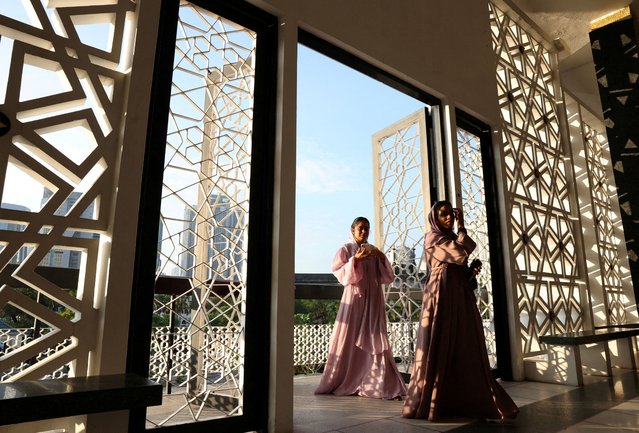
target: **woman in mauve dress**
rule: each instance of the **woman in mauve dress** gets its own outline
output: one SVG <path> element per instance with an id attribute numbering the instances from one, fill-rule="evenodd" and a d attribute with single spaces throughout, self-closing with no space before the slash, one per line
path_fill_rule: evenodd
<path id="1" fill-rule="evenodd" d="M 396 399 L 406 394 L 406 388 L 394 361 L 389 344 L 387 333 L 386 315 L 382 284 L 388 284 L 394 280 L 394 274 L 390 264 L 383 252 L 367 243 L 370 227 L 369 221 L 363 217 L 357 217 L 351 225 L 350 242 L 345 244 L 337 251 L 332 264 L 332 271 L 340 283 L 344 286 L 344 290 L 330 342 L 327 362 L 316 394 L 355 395 L 374 398 L 389 399 Z"/>
<path id="2" fill-rule="evenodd" d="M 453 209 L 449 201 L 440 201 L 435 204 L 428 215 L 431 229 L 425 237 L 424 252 L 430 272 L 425 284 L 420 324 L 417 337 L 415 360 L 402 415 L 408 418 L 420 418 L 434 421 L 449 418 L 468 418 L 492 420 L 502 420 L 515 417 L 518 412 L 517 406 L 493 377 L 490 370 L 482 324 L 470 279 L 479 269 L 469 269 L 467 263 L 469 255 L 477 245 L 465 232 L 461 210 Z M 456 217 L 458 232 L 452 231 Z"/>

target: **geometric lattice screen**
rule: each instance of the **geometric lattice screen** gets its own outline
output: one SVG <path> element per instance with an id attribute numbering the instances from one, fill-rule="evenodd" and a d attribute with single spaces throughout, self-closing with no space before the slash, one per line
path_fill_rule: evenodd
<path id="1" fill-rule="evenodd" d="M 426 213 L 430 208 L 430 197 L 428 185 L 428 165 L 426 117 L 426 109 L 422 109 L 373 135 L 372 139 L 373 151 L 375 206 L 375 223 L 376 243 L 380 249 L 386 253 L 395 271 L 395 280 L 385 288 L 387 313 L 390 321 L 402 323 L 402 332 L 394 337 L 404 341 L 403 347 L 413 348 L 415 337 L 415 326 L 419 321 L 425 272 L 425 263 L 423 263 L 423 242 L 426 229 Z M 413 349 L 407 351 L 402 358 L 401 368 L 409 371 L 414 353 Z"/>
<path id="2" fill-rule="evenodd" d="M 612 160 L 604 123 L 593 115 L 571 95 L 566 93 L 565 97 L 573 152 L 575 159 L 576 170 L 579 174 L 576 178 L 579 195 L 580 213 L 583 226 L 588 228 L 583 231 L 584 235 L 586 261 L 593 326 L 633 323 L 637 322 L 637 312 L 629 268 L 617 190 L 613 173 Z"/>
<path id="3" fill-rule="evenodd" d="M 608 320 L 608 324 L 623 324 L 629 322 L 625 311 L 629 301 L 623 287 L 618 252 L 620 240 L 616 231 L 614 221 L 616 220 L 613 209 L 611 196 L 614 192 L 614 184 L 610 185 L 606 168 L 610 163 L 610 159 L 604 156 L 608 146 L 606 136 L 598 132 L 587 124 L 582 122 L 586 161 L 588 169 L 593 217 L 593 227 L 596 239 L 596 245 L 599 261 L 596 265 L 600 274 L 600 279 L 604 294 L 605 310 Z"/>
<path id="4" fill-rule="evenodd" d="M 476 291 L 478 308 L 483 322 L 487 349 L 491 367 L 495 369 L 497 365 L 496 352 L 496 345 L 494 325 L 494 317 L 492 281 L 492 272 L 490 262 L 490 255 L 487 212 L 480 138 L 475 135 L 461 128 L 457 128 L 457 136 L 458 172 L 460 177 L 461 195 L 465 226 L 471 238 L 476 242 L 477 246 L 468 261 L 478 257 L 482 262 L 482 271 L 477 277 L 478 287 Z"/>
<path id="5" fill-rule="evenodd" d="M 246 261 L 251 163 L 251 143 L 256 33 L 185 1 L 180 4 L 176 42 L 164 174 L 154 318 L 155 322 L 151 347 L 151 377 L 166 384 L 168 388 L 161 407 L 147 409 L 147 426 L 163 426 L 243 414 L 244 322 L 246 294 Z"/>
<path id="6" fill-rule="evenodd" d="M 615 185 L 621 211 L 620 216 L 626 241 L 625 250 L 621 255 L 629 257 L 627 263 L 635 293 L 635 299 L 639 299 L 639 250 L 636 243 L 639 238 L 639 219 L 636 214 L 638 206 L 635 198 L 639 196 L 639 185 L 637 178 L 639 155 L 638 149 L 639 133 L 636 120 L 639 115 L 639 105 L 636 101 L 639 97 L 639 87 L 636 82 L 639 75 L 639 54 L 636 31 L 637 21 L 632 17 L 628 16 L 591 31 L 589 36 L 594 64 L 605 128 L 608 138 Z"/>
<path id="7" fill-rule="evenodd" d="M 125 93 L 135 27 L 136 4 L 128 0 L 113 1 L 53 2 L 3 0 L 0 9 L 0 139 L 0 190 L 3 196 L 0 211 L 0 270 L 3 284 L 0 288 L 0 318 L 7 328 L 0 333 L 0 372 L 2 381 L 68 376 L 85 376 L 90 373 L 89 359 L 99 330 L 97 305 L 103 305 L 101 287 L 104 270 L 98 259 L 101 247 L 100 236 L 111 236 L 109 225 L 119 145 L 118 137 L 122 127 Z M 62 283 L 49 277 L 50 272 L 41 269 L 48 266 L 76 269 L 75 278 Z"/>
<path id="8" fill-rule="evenodd" d="M 582 307 L 585 303 L 582 294 L 585 282 L 580 270 L 579 237 L 573 188 L 570 182 L 570 155 L 566 150 L 560 131 L 560 108 L 557 104 L 558 87 L 552 63 L 553 55 L 529 33 L 491 3 L 490 8 L 492 39 L 497 61 L 497 86 L 502 124 L 503 166 L 505 171 L 507 210 L 509 221 L 516 301 L 516 317 L 520 318 L 518 328 L 521 353 L 524 357 L 541 352 L 538 335 L 580 330 L 584 327 Z"/>

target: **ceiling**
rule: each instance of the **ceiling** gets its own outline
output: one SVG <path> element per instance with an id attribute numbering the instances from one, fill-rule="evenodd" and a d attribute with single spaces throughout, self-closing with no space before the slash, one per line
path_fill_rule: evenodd
<path id="1" fill-rule="evenodd" d="M 563 87 L 570 92 L 592 111 L 598 118 L 602 117 L 595 72 L 591 53 L 589 35 L 591 22 L 629 5 L 632 0 L 509 0 L 512 4 L 527 16 L 549 40 L 553 41 L 558 39 L 563 47 L 559 52 L 559 68 Z"/>

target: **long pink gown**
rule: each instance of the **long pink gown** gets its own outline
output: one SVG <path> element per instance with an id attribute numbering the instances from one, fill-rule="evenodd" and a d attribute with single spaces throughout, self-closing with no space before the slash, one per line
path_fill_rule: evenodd
<path id="1" fill-rule="evenodd" d="M 394 361 L 388 339 L 384 297 L 381 285 L 391 283 L 395 277 L 390 264 L 386 258 L 370 257 L 355 264 L 353 258 L 359 246 L 353 241 L 346 244 L 338 250 L 333 261 L 332 270 L 340 283 L 345 286 L 330 342 L 328 359 L 316 394 L 355 395 L 374 398 L 389 399 L 397 398 L 406 394 L 406 388 Z"/>
<path id="2" fill-rule="evenodd" d="M 433 421 L 449 418 L 501 419 L 514 417 L 518 411 L 516 405 L 495 379 L 490 370 L 482 324 L 472 287 L 468 279 L 467 259 L 477 244 L 462 230 L 456 236 L 452 231 L 446 232 L 439 230 L 430 230 L 425 239 L 425 255 L 430 267 L 430 273 L 424 289 L 421 322 L 418 330 L 415 360 L 402 415 L 408 418 L 421 418 Z"/>

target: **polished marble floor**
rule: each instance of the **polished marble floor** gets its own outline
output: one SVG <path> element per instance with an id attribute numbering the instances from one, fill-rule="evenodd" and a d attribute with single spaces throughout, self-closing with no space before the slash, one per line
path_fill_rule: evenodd
<path id="1" fill-rule="evenodd" d="M 295 392 L 294 433 L 421 433 L 444 432 L 460 433 L 483 432 L 562 433 L 616 433 L 639 432 L 639 372 L 615 369 L 612 378 L 587 376 L 585 386 L 579 387 L 533 382 L 502 382 L 503 386 L 521 409 L 517 419 L 502 424 L 461 420 L 444 423 L 435 423 L 422 420 L 405 419 L 400 416 L 402 401 L 386 401 L 356 397 L 340 397 L 327 395 L 315 396 L 313 392 L 319 381 L 320 375 L 296 375 L 294 382 Z"/>

